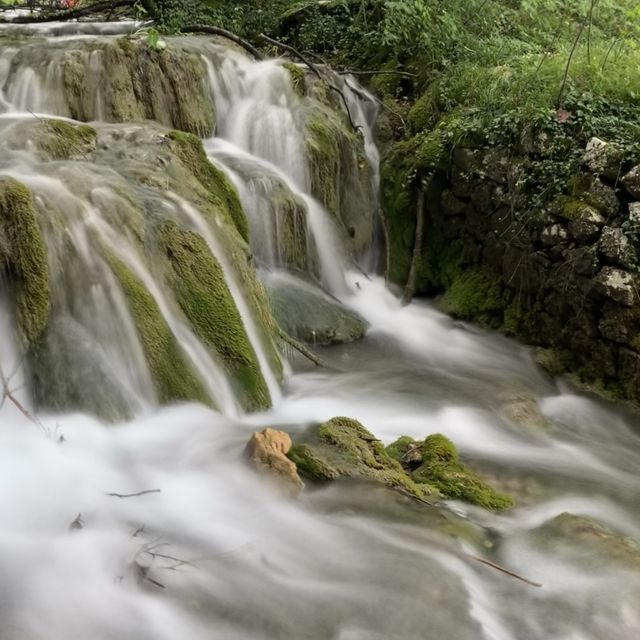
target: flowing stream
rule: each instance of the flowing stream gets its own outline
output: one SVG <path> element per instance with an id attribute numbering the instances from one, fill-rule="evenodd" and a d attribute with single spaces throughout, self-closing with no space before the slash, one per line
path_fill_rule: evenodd
<path id="1" fill-rule="evenodd" d="M 18 178 L 51 204 L 51 216 L 65 215 L 64 247 L 72 247 L 71 267 L 54 286 L 69 323 L 92 345 L 95 366 L 134 418 L 112 426 L 84 413 L 41 414 L 36 427 L 7 401 L 0 410 L 0 640 L 177 640 L 420 640 L 636 640 L 640 635 L 640 554 L 627 564 L 581 537 L 566 544 L 544 537 L 544 525 L 564 513 L 592 517 L 631 538 L 640 541 L 640 426 L 636 414 L 578 393 L 562 381 L 551 380 L 536 367 L 530 350 L 502 337 L 454 322 L 425 301 L 403 307 L 380 279 L 355 268 L 328 213 L 310 195 L 302 125 L 303 106 L 279 61 L 252 62 L 237 52 L 207 44 L 197 45 L 207 64 L 210 93 L 217 109 L 217 136 L 204 141 L 208 155 L 235 183 L 250 221 L 253 249 L 263 269 L 274 272 L 282 266 L 271 232 L 268 192 L 276 182 L 305 207 L 310 251 L 316 253 L 323 287 L 371 323 L 366 338 L 353 344 L 316 349 L 333 369 L 315 369 L 293 357 L 280 390 L 242 291 L 220 244 L 193 205 L 169 194 L 158 205 L 197 228 L 219 259 L 274 403 L 267 413 L 242 414 L 221 367 L 177 315 L 114 216 L 125 173 L 81 162 L 40 164 L 28 153 L 1 146 L 6 130 L 37 112 L 66 117 L 55 90 L 55 63 L 42 74 L 27 64 L 17 73 L 8 73 L 20 45 L 0 46 L 0 174 Z M 450 437 L 469 462 L 518 500 L 517 508 L 499 515 L 456 502 L 445 511 L 413 502 L 383 488 L 343 482 L 306 490 L 297 502 L 278 497 L 246 468 L 240 454 L 252 431 L 269 425 L 296 434 L 311 424 L 341 414 L 357 419 L 387 444 L 402 434 L 422 438 L 437 431 Z M 195 403 L 159 407 L 123 295 L 105 263 L 90 250 L 90 240 L 96 233 L 146 285 L 175 337 L 216 400 L 219 411 Z M 31 408 L 31 391 L 25 387 L 8 303 L 0 296 L 0 363 L 19 401 Z M 378 190 L 377 153 L 371 131 L 376 108 L 345 86 L 352 115 L 363 130 L 374 190 Z M 523 398 L 538 400 L 546 426 L 522 426 L 505 417 L 504 407 Z M 480 555 L 542 585 L 538 589 L 469 558 Z M 56 48 L 77 35 L 60 26 L 39 29 Z M 50 229 L 46 239 L 54 251 L 62 250 L 63 240 Z M 153 489 L 161 491 L 130 498 L 109 497 Z M 122 27 L 102 27 L 105 38 Z M 361 267 L 372 264 L 371 255 L 362 255 Z"/>

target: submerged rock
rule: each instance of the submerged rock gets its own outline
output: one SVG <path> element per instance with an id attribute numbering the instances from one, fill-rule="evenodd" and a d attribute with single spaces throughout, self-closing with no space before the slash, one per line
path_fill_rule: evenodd
<path id="1" fill-rule="evenodd" d="M 496 493 L 476 474 L 468 469 L 460 462 L 454 445 L 440 433 L 429 436 L 421 443 L 404 436 L 386 448 L 357 421 L 340 416 L 311 429 L 294 446 L 289 453 L 289 458 L 296 463 L 300 472 L 314 480 L 334 480 L 340 478 L 357 478 L 377 482 L 420 498 L 431 496 L 461 500 L 494 510 L 506 509 L 514 504 L 508 496 Z"/>
<path id="2" fill-rule="evenodd" d="M 534 539 L 542 546 L 553 549 L 586 562 L 593 567 L 603 566 L 610 563 L 614 563 L 629 569 L 640 570 L 640 542 L 615 531 L 604 524 L 592 518 L 567 513 L 563 513 L 544 524 L 533 532 Z"/>
<path id="3" fill-rule="evenodd" d="M 293 447 L 288 455 L 303 475 L 313 480 L 324 481 L 342 478 L 357 478 L 377 482 L 393 488 L 400 488 L 414 496 L 421 497 L 428 493 L 428 489 L 417 485 L 404 471 L 400 463 L 387 452 L 381 442 L 356 420 L 344 417 L 336 417 L 309 430 Z"/>
<path id="4" fill-rule="evenodd" d="M 267 290 L 275 318 L 279 326 L 287 333 L 296 339 L 311 343 L 326 345 L 334 343 L 348 343 L 363 337 L 368 326 L 365 320 L 314 285 L 291 276 L 277 275 L 267 279 Z"/>
<path id="5" fill-rule="evenodd" d="M 283 493 L 295 498 L 302 490 L 304 485 L 297 472 L 296 464 L 289 459 L 286 454 L 290 451 L 292 444 L 290 436 L 284 432 L 268 428 L 262 431 L 253 433 L 245 449 L 245 456 L 256 470 L 270 479 Z"/>

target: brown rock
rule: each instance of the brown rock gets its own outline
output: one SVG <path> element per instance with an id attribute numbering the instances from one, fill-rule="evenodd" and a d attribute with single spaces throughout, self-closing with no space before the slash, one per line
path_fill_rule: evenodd
<path id="1" fill-rule="evenodd" d="M 288 496 L 295 497 L 302 491 L 304 485 L 298 474 L 296 464 L 286 457 L 292 446 L 292 442 L 290 437 L 287 433 L 269 428 L 253 433 L 245 449 L 245 456 L 253 467 L 260 473 L 271 479 L 278 488 Z"/>

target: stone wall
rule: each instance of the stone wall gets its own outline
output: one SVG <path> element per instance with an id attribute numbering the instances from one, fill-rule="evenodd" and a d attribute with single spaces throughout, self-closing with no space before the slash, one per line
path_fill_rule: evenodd
<path id="1" fill-rule="evenodd" d="M 438 296 L 442 308 L 456 317 L 479 322 L 546 349 L 539 352 L 553 372 L 576 371 L 584 382 L 597 382 L 616 395 L 640 400 L 640 298 L 638 294 L 640 242 L 640 166 L 622 173 L 617 148 L 594 138 L 585 150 L 583 171 L 569 180 L 564 194 L 549 201 L 546 206 L 531 207 L 526 190 L 526 176 L 536 159 L 529 155 L 512 158 L 505 149 L 456 149 L 432 177 L 427 191 L 425 234 L 417 293 Z M 404 214 L 392 213 L 389 221 L 392 237 L 392 276 L 401 284 L 413 249 L 415 212 L 405 207 Z"/>

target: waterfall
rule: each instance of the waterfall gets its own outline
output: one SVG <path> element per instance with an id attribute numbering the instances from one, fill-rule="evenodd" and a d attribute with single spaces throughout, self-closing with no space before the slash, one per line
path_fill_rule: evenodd
<path id="1" fill-rule="evenodd" d="M 142 35 L 120 40 L 141 26 L 131 23 L 95 25 L 80 23 L 0 27 L 0 366 L 13 396 L 0 398 L 0 639 L 189 640 L 328 640 L 451 638 L 458 640 L 635 640 L 640 634 L 640 555 L 631 538 L 640 539 L 637 499 L 640 438 L 635 415 L 581 394 L 541 373 L 528 350 L 506 339 L 452 321 L 423 300 L 404 306 L 376 275 L 379 156 L 372 132 L 378 104 L 352 77 L 328 75 L 347 103 L 319 79 L 282 60 L 255 61 L 217 41 L 196 37 L 170 38 L 166 53 L 150 52 Z M 465 461 L 519 500 L 517 508 L 499 515 L 456 500 L 425 505 L 373 482 L 309 483 L 299 502 L 285 500 L 247 469 L 240 453 L 255 428 L 275 427 L 303 440 L 312 426 L 339 414 L 361 420 L 381 443 L 441 433 L 453 439 Z M 295 329 L 296 312 L 341 319 L 344 329 L 367 339 L 318 351 L 328 367 L 281 362 L 274 292 L 283 292 L 284 319 Z M 475 559 L 485 558 L 545 585 L 537 590 Z"/>

